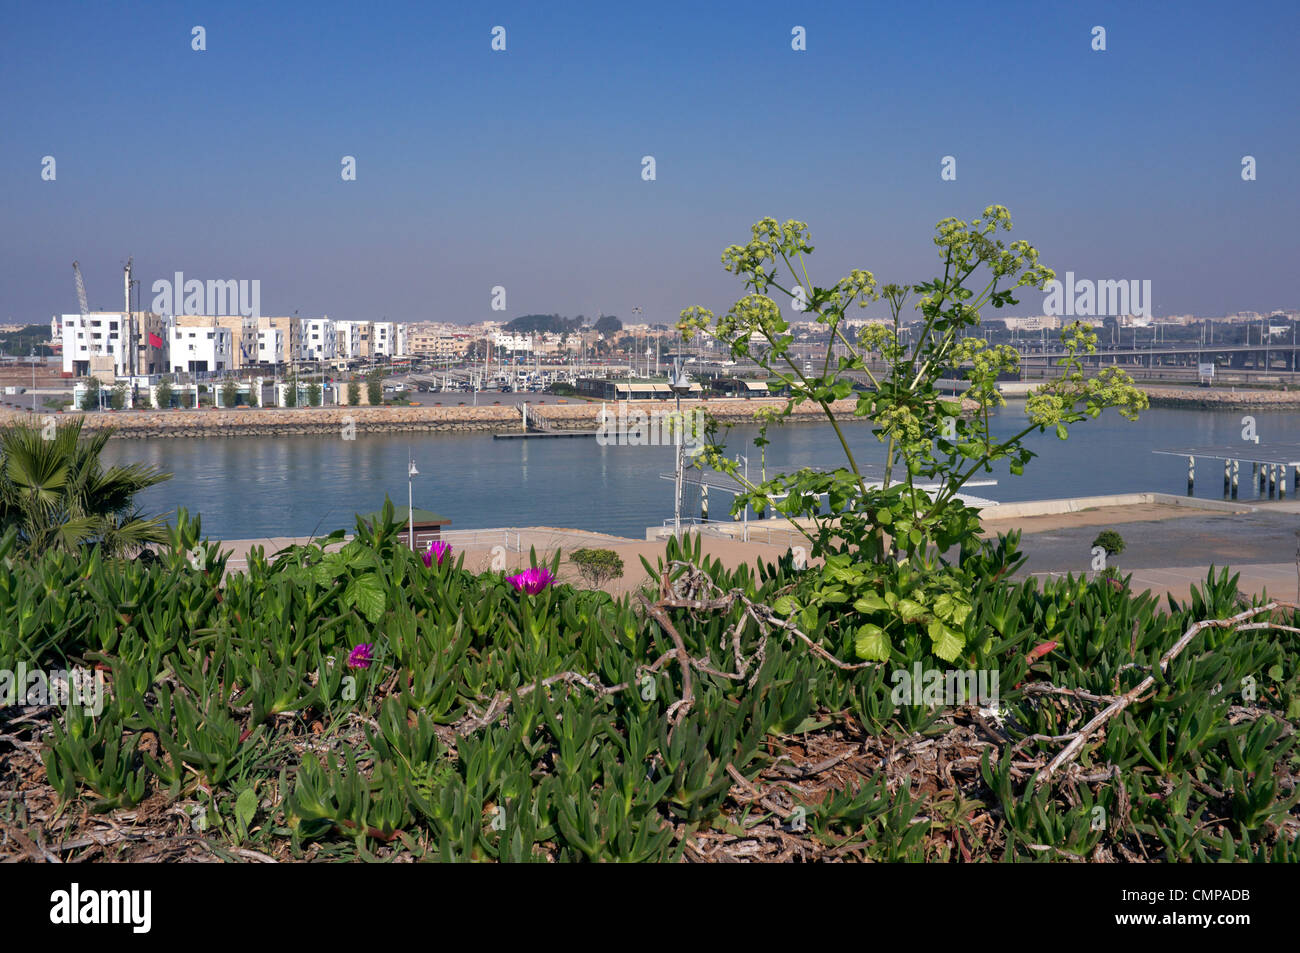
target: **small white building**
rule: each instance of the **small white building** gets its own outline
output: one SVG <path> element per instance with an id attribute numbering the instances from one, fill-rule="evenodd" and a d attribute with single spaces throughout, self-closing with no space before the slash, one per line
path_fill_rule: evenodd
<path id="1" fill-rule="evenodd" d="M 186 373 L 201 373 L 227 370 L 233 367 L 234 340 L 229 328 L 218 326 L 203 327 L 173 327 L 169 329 L 170 351 L 169 363 L 173 372 Z"/>

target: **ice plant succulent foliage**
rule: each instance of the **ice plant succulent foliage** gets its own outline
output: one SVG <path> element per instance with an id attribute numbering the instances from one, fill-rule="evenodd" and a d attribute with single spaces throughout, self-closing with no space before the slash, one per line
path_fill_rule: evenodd
<path id="1" fill-rule="evenodd" d="M 555 577 L 546 567 L 532 567 L 513 576 L 507 577 L 507 581 L 518 591 L 533 595 L 539 593 L 554 583 Z"/>
<path id="2" fill-rule="evenodd" d="M 1027 402 L 1029 425 L 1007 439 L 993 436 L 989 411 L 1004 403 L 996 385 L 1001 373 L 1018 367 L 1019 353 L 968 334 L 980 324 L 982 307 L 1016 305 L 1016 288 L 1042 288 L 1055 276 L 1026 241 L 1002 242 L 996 233 L 1012 228 L 1007 208 L 991 205 L 975 220 L 943 219 L 934 238 L 943 264 L 943 276 L 915 285 L 878 284 L 874 274 L 857 268 L 828 288 L 813 285 L 805 258 L 814 251 L 806 223 L 765 218 L 753 226 L 750 242 L 723 251 L 724 269 L 742 278 L 748 291 L 721 317 L 700 306 L 683 309 L 678 326 L 686 338 L 706 332 L 727 346 L 734 357 L 754 360 L 790 390 L 784 413 L 809 400 L 821 407 L 839 439 L 847 465 L 830 472 L 804 470 L 751 483 L 716 444 L 699 455 L 702 463 L 732 476 L 746 490 L 734 499 L 733 514 L 746 505 L 811 520 L 812 555 L 824 557 L 817 586 L 801 600 L 790 598 L 786 609 L 851 604 L 866 618 L 855 641 L 860 656 L 888 659 L 894 638 L 919 630 L 928 634 L 934 653 L 951 662 L 965 646 L 965 622 L 971 608 L 963 586 L 931 582 L 929 576 L 955 547 L 963 560 L 982 550 L 978 512 L 957 497 L 964 484 L 1002 459 L 1016 475 L 1034 455 L 1022 442 L 1029 433 L 1052 426 L 1061 440 L 1068 437 L 1067 425 L 1114 407 L 1132 420 L 1148 402 L 1124 372 L 1112 368 L 1090 379 L 1084 375 L 1081 355 L 1095 351 L 1096 337 L 1090 327 L 1076 322 L 1062 331 L 1064 376 L 1033 391 Z M 774 294 L 825 326 L 834 345 L 811 371 L 790 356 L 793 338 Z M 873 480 L 858 461 L 831 404 L 855 397 L 854 416 L 871 422 L 873 435 L 886 447 L 883 474 Z M 884 298 L 892 320 L 867 326 L 854 338 L 845 326 L 847 311 Z M 967 407 L 939 393 L 937 381 L 957 374 L 968 380 Z M 901 314 L 910 295 L 915 295 L 921 321 L 904 328 Z M 880 595 L 885 577 L 891 578 L 892 601 Z M 821 511 L 821 497 L 829 499 L 829 514 Z"/>

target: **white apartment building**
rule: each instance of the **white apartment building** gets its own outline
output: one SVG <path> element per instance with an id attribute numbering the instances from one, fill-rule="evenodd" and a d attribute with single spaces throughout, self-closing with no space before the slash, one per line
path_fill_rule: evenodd
<path id="1" fill-rule="evenodd" d="M 61 327 L 63 366 L 63 372 L 80 377 L 90 373 L 90 358 L 95 357 L 112 356 L 115 374 L 121 375 L 127 373 L 126 316 L 118 312 L 91 312 L 83 316 L 79 314 L 63 314 Z"/>
<path id="2" fill-rule="evenodd" d="M 270 364 L 280 363 L 287 364 L 300 359 L 301 352 L 302 321 L 294 316 L 284 317 L 262 317 L 258 319 L 259 349 L 259 362 Z M 268 330 L 279 331 L 278 346 L 274 352 L 267 352 L 264 358 L 260 343 L 262 333 Z"/>
<path id="3" fill-rule="evenodd" d="M 393 322 L 372 322 L 372 356 L 402 357 L 408 355 L 407 325 Z"/>
<path id="4" fill-rule="evenodd" d="M 257 351 L 256 356 L 258 364 L 274 364 L 284 362 L 285 353 L 284 349 L 285 345 L 283 331 L 275 327 L 258 328 L 257 339 Z"/>
<path id="5" fill-rule="evenodd" d="M 396 357 L 395 325 L 391 322 L 372 322 L 372 356 Z"/>
<path id="6" fill-rule="evenodd" d="M 493 346 L 503 348 L 509 351 L 533 351 L 532 335 L 514 334 L 498 332 L 493 335 Z"/>
<path id="7" fill-rule="evenodd" d="M 335 359 L 337 352 L 336 322 L 326 318 L 302 319 L 301 352 L 300 359 L 312 361 L 329 361 Z"/>
<path id="8" fill-rule="evenodd" d="M 339 350 L 338 357 L 350 360 L 368 359 L 375 355 L 374 342 L 375 335 L 374 324 L 368 321 L 337 321 L 336 326 L 339 330 Z"/>
<path id="9" fill-rule="evenodd" d="M 236 343 L 230 329 L 219 325 L 203 326 L 174 326 L 169 329 L 169 363 L 173 373 L 198 373 L 230 370 L 234 365 L 234 350 Z"/>

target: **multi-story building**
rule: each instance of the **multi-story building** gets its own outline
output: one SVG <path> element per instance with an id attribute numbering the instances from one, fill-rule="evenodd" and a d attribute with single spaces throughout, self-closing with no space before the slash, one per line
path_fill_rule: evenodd
<path id="1" fill-rule="evenodd" d="M 396 344 L 395 325 L 391 322 L 372 322 L 372 352 L 375 357 L 385 356 L 390 358 L 396 356 Z"/>
<path id="2" fill-rule="evenodd" d="M 133 372 L 143 375 L 161 373 L 167 369 L 165 350 L 168 320 L 163 316 L 149 312 L 135 313 L 136 331 L 136 365 L 132 369 L 128 330 L 128 315 L 120 312 L 93 312 L 86 314 L 63 314 L 59 322 L 64 374 L 85 376 L 91 373 L 91 358 L 111 358 L 113 371 L 116 376 L 127 376 Z"/>
<path id="3" fill-rule="evenodd" d="M 337 321 L 336 326 L 340 331 L 339 339 L 341 343 L 339 350 L 339 357 L 351 360 L 361 360 L 368 359 L 373 356 L 373 330 L 371 322 L 355 321 Z"/>
<path id="4" fill-rule="evenodd" d="M 268 357 L 263 363 L 290 363 L 301 359 L 302 343 L 302 321 L 296 317 L 263 317 L 258 319 L 259 334 L 262 330 L 273 329 L 279 331 L 279 345 L 274 357 Z"/>
<path id="5" fill-rule="evenodd" d="M 284 332 L 276 327 L 258 328 L 257 351 L 256 357 L 259 364 L 275 364 L 284 362 Z"/>
<path id="6" fill-rule="evenodd" d="M 179 316 L 178 324 L 170 328 L 169 339 L 169 362 L 173 373 L 205 373 L 230 370 L 233 366 L 235 343 L 231 330 L 211 321 L 208 325 L 179 324 L 184 318 L 197 316 Z"/>
<path id="7" fill-rule="evenodd" d="M 333 361 L 337 354 L 337 340 L 334 322 L 328 318 L 302 319 L 302 334 L 301 359 L 311 361 Z"/>
<path id="8" fill-rule="evenodd" d="M 182 314 L 171 319 L 178 328 L 206 329 L 213 327 L 222 327 L 230 332 L 231 348 L 230 362 L 226 368 L 232 370 L 250 367 L 257 363 L 258 343 L 258 318 L 238 314 L 230 315 L 194 315 Z"/>
<path id="9" fill-rule="evenodd" d="M 111 356 L 119 373 L 125 373 L 127 359 L 125 345 L 125 316 L 118 312 L 90 312 L 85 315 L 77 314 L 66 314 L 62 315 L 63 372 L 80 377 L 89 374 L 91 357 Z"/>
<path id="10" fill-rule="evenodd" d="M 454 331 L 444 328 L 424 326 L 417 326 L 410 329 L 404 353 L 446 360 L 455 360 L 462 359 L 475 337 L 463 330 Z"/>
<path id="11" fill-rule="evenodd" d="M 502 332 L 493 334 L 493 346 L 510 352 L 523 351 L 531 352 L 533 348 L 533 336 L 526 334 L 514 334 Z"/>

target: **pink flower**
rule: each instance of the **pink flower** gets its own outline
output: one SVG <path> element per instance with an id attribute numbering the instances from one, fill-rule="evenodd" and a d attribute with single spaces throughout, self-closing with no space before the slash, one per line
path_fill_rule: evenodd
<path id="1" fill-rule="evenodd" d="M 440 567 L 444 557 L 450 554 L 451 548 L 450 544 L 440 540 L 435 540 L 430 542 L 428 549 L 423 554 L 423 560 L 427 568 L 433 566 L 434 559 Z"/>
<path id="2" fill-rule="evenodd" d="M 548 586 L 555 582 L 555 578 L 548 569 L 541 567 L 533 567 L 511 577 L 507 577 L 507 581 L 519 591 L 532 595 L 540 592 Z"/>
<path id="3" fill-rule="evenodd" d="M 372 660 L 372 644 L 362 643 L 354 647 L 349 654 L 346 665 L 350 668 L 369 668 Z"/>

